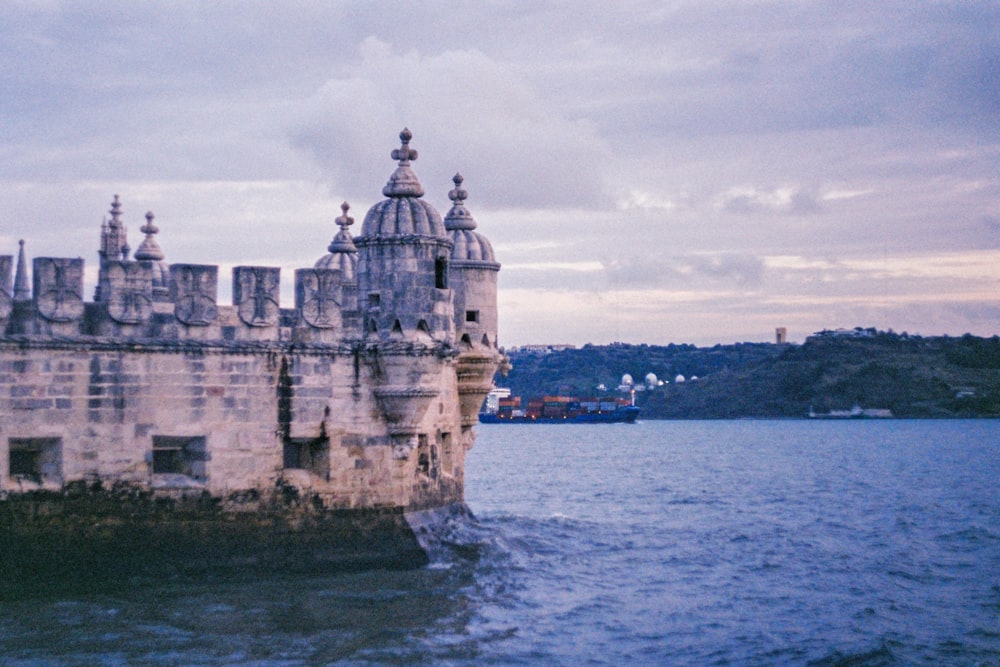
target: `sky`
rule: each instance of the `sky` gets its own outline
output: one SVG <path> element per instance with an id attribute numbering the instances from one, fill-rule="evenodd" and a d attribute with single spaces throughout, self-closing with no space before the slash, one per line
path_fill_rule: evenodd
<path id="1" fill-rule="evenodd" d="M 4 0 L 0 13 L 0 254 L 15 255 L 21 238 L 29 256 L 83 256 L 90 295 L 96 280 L 98 233 L 114 194 L 120 194 L 131 247 L 138 247 L 146 211 L 153 211 L 167 262 L 220 264 L 220 302 L 228 303 L 230 266 L 281 266 L 284 306 L 292 306 L 292 272 L 325 255 L 343 200 L 350 203 L 355 235 L 396 164 L 389 158 L 405 126 L 420 157 L 412 165 L 432 205 L 445 214 L 454 173 L 464 175 L 468 207 L 499 259 L 500 344 L 719 343 L 770 341 L 779 326 L 796 342 L 821 329 L 868 327 L 925 335 L 1000 334 L 1000 1 L 818 1 L 622 0 L 429 2 L 240 2 Z"/>

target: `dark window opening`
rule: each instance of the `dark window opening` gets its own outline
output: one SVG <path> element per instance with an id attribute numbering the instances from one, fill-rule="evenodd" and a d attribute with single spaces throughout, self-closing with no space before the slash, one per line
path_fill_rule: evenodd
<path id="1" fill-rule="evenodd" d="M 152 463 L 152 474 L 168 474 L 183 475 L 199 481 L 207 479 L 206 463 L 208 458 L 205 436 L 189 437 L 161 436 L 153 436 Z"/>
<path id="2" fill-rule="evenodd" d="M 323 478 L 329 478 L 329 438 L 303 438 L 291 439 L 285 443 L 283 451 L 283 465 L 285 469 L 303 469 Z"/>
<path id="3" fill-rule="evenodd" d="M 430 471 L 430 453 L 428 443 L 428 439 L 426 435 L 418 435 L 418 446 L 417 451 L 418 455 L 417 460 L 417 473 L 425 475 L 429 475 Z"/>
<path id="4" fill-rule="evenodd" d="M 61 483 L 61 440 L 57 438 L 10 438 L 9 443 L 9 476 L 39 483 L 45 481 Z"/>
<path id="5" fill-rule="evenodd" d="M 417 458 L 417 473 L 435 479 L 437 478 L 439 469 L 438 450 L 437 444 L 431 446 L 427 435 L 418 435 Z"/>
<path id="6" fill-rule="evenodd" d="M 478 323 L 480 319 L 478 310 L 467 310 L 465 314 L 465 318 L 466 322 L 473 323 Z"/>
<path id="7" fill-rule="evenodd" d="M 435 260 L 435 286 L 439 289 L 445 289 L 448 287 L 447 280 L 447 271 L 448 273 L 447 258 L 440 257 Z"/>
<path id="8" fill-rule="evenodd" d="M 453 464 L 453 449 L 452 437 L 450 433 L 440 433 L 440 441 L 442 456 L 442 464 L 446 473 L 453 474 L 452 468 Z"/>
<path id="9" fill-rule="evenodd" d="M 22 477 L 37 482 L 41 482 L 40 461 L 40 454 L 39 450 L 24 449 L 22 450 L 10 450 L 10 477 Z"/>
<path id="10" fill-rule="evenodd" d="M 380 304 L 380 293 L 369 293 L 368 298 L 369 306 L 374 307 L 378 307 Z"/>

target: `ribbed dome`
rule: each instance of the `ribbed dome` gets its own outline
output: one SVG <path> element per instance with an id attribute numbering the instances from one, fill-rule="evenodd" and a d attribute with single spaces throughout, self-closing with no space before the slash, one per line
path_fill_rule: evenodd
<path id="1" fill-rule="evenodd" d="M 459 173 L 453 177 L 455 188 L 449 192 L 449 197 L 453 203 L 452 207 L 444 219 L 445 227 L 453 243 L 451 257 L 452 261 L 478 261 L 495 263 L 494 251 L 487 238 L 475 231 L 477 224 L 463 204 L 469 193 L 461 187 L 464 179 Z"/>
<path id="2" fill-rule="evenodd" d="M 155 291 L 162 291 L 169 290 L 170 278 L 169 264 L 164 261 L 151 261 L 152 275 L 152 286 Z"/>
<path id="3" fill-rule="evenodd" d="M 429 204 L 422 199 L 408 198 L 391 198 L 374 205 L 368 212 L 363 223 L 361 237 L 368 237 L 406 235 L 421 234 L 419 235 L 447 236 L 440 214 Z"/>
<path id="4" fill-rule="evenodd" d="M 357 253 L 330 253 L 322 257 L 315 263 L 314 268 L 321 269 L 339 269 L 342 273 L 342 280 L 347 281 L 354 281 L 356 277 Z"/>
<path id="5" fill-rule="evenodd" d="M 399 160 L 397 168 L 383 189 L 383 194 L 389 198 L 373 206 L 368 212 L 362 225 L 361 238 L 412 235 L 424 235 L 446 237 L 446 232 L 440 214 L 429 204 L 419 198 L 424 191 L 409 163 L 417 158 L 417 152 L 409 147 L 409 141 L 413 135 L 405 128 L 400 134 L 401 148 L 392 151 L 392 158 Z"/>
<path id="6" fill-rule="evenodd" d="M 495 262 L 494 251 L 489 241 L 482 235 L 473 231 L 451 231 L 450 236 L 454 244 L 451 255 L 452 261 L 474 261 Z"/>

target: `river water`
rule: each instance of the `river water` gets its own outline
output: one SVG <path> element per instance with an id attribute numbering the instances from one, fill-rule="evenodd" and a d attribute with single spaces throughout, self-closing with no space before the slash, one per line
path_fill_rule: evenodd
<path id="1" fill-rule="evenodd" d="M 116 592 L 5 603 L 0 608 L 0 661 L 6 665 L 313 665 L 439 664 L 462 665 L 1000 665 L 1000 421 L 781 421 L 643 422 L 633 425 L 484 425 L 467 461 L 467 500 L 479 522 L 455 524 L 429 567 L 418 570 L 240 582 L 184 581 L 134 583 Z"/>

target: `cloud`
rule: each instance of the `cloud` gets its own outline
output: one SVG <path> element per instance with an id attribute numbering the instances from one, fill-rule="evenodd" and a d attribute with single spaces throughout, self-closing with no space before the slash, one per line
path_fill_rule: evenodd
<path id="1" fill-rule="evenodd" d="M 94 265 L 97 229 L 113 193 L 121 194 L 134 236 L 145 210 L 155 210 L 168 260 L 306 266 L 326 250 L 341 200 L 348 199 L 358 225 L 392 171 L 398 132 L 408 125 L 421 158 L 413 165 L 432 203 L 444 213 L 453 173 L 464 174 L 469 208 L 498 252 L 504 328 L 536 341 L 622 339 L 716 341 L 759 334 L 765 340 L 779 323 L 798 331 L 859 324 L 927 331 L 929 326 L 995 333 L 996 274 L 1000 188 L 1000 6 L 989 1 L 916 3 L 906 0 L 825 2 L 700 0 L 557 3 L 423 3 L 402 14 L 390 3 L 248 3 L 235 0 L 204 2 L 0 2 L 0 126 L 0 205 L 8 221 L 0 229 L 0 253 L 16 252 L 16 239 L 25 236 L 32 255 L 81 256 Z"/>
<path id="2" fill-rule="evenodd" d="M 605 197 L 600 165 L 607 149 L 589 122 L 568 120 L 513 69 L 474 49 L 425 54 L 413 49 L 398 54 L 392 45 L 370 36 L 360 46 L 361 61 L 350 77 L 329 79 L 313 96 L 299 105 L 290 133 L 293 144 L 313 157 L 330 175 L 332 181 L 349 190 L 370 187 L 371 173 L 391 173 L 391 164 L 382 156 L 393 148 L 385 141 L 406 125 L 415 133 L 412 145 L 429 158 L 414 165 L 428 192 L 436 182 L 444 192 L 454 171 L 462 171 L 475 200 L 491 206 L 569 206 L 600 203 Z M 373 162 L 373 146 L 387 146 L 383 151 L 374 151 L 382 159 Z"/>
<path id="3" fill-rule="evenodd" d="M 794 187 L 782 187 L 764 190 L 749 186 L 739 186 L 731 189 L 719 195 L 717 199 L 717 205 L 726 212 L 740 214 L 747 213 L 770 212 L 803 214 L 817 212 L 820 207 L 818 198 L 814 194 L 805 192 Z"/>

